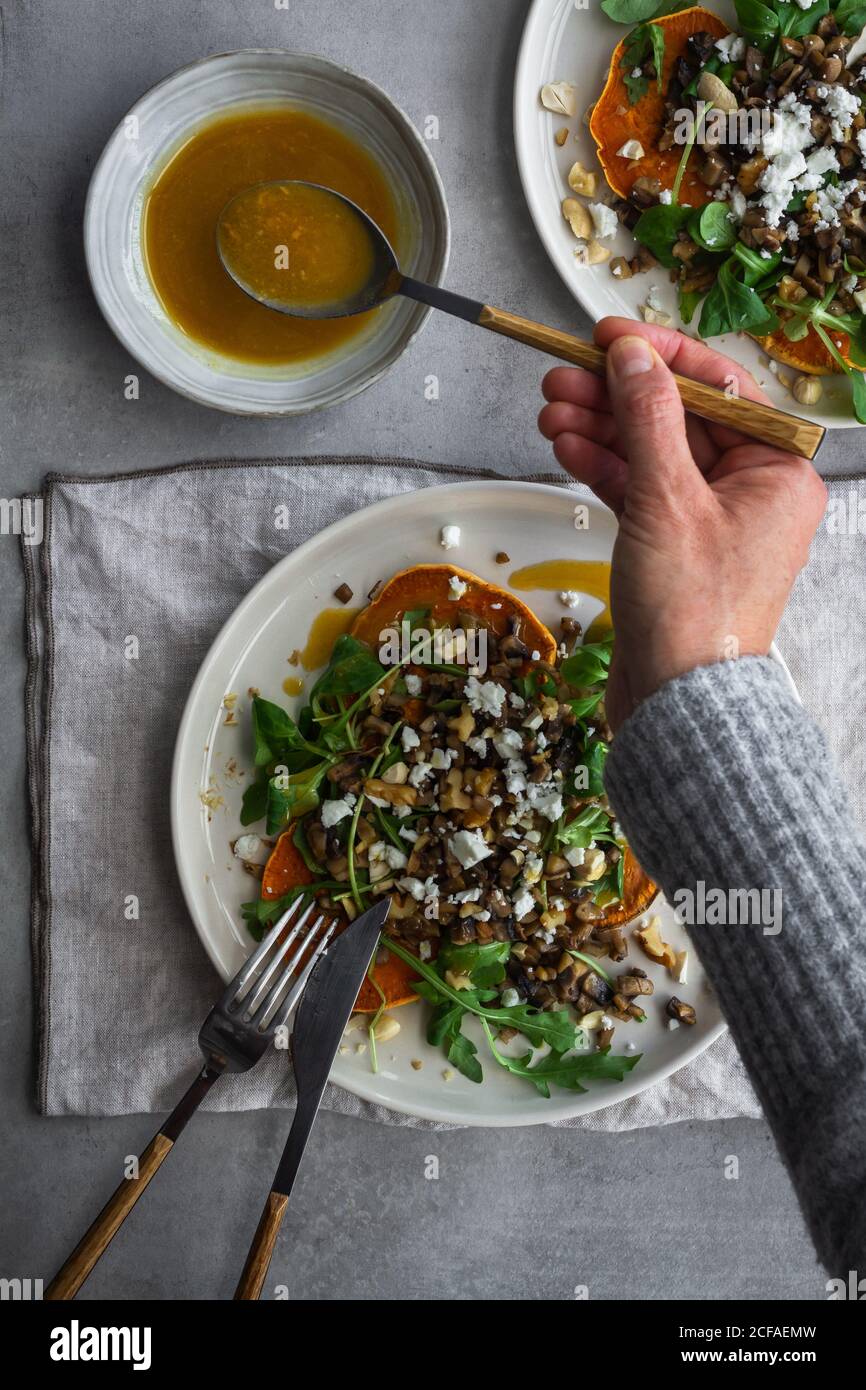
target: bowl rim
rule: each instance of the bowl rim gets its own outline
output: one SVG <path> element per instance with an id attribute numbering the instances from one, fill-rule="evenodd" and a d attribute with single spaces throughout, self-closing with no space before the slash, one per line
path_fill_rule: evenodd
<path id="1" fill-rule="evenodd" d="M 350 387 L 338 388 L 338 393 L 327 400 L 305 404 L 288 404 L 271 409 L 214 401 L 205 386 L 196 391 L 180 383 L 161 365 L 146 361 L 128 328 L 124 314 L 116 313 L 95 270 L 99 212 L 97 198 L 105 164 L 123 130 L 127 118 L 163 88 L 202 67 L 226 59 L 262 55 L 305 61 L 334 77 L 347 76 L 368 92 L 393 117 L 400 132 L 419 155 L 423 174 L 441 214 L 442 247 L 439 270 L 430 283 L 442 285 L 450 263 L 452 237 L 450 213 L 444 183 L 429 148 L 405 111 L 379 84 L 343 64 L 319 54 L 285 48 L 251 46 L 207 54 L 177 68 L 142 91 L 115 124 L 104 143 L 89 180 L 82 222 L 83 249 L 90 287 L 103 318 L 123 347 L 152 377 L 186 399 L 233 416 L 281 419 L 320 412 L 361 394 L 383 378 L 411 346 L 426 325 L 433 309 L 423 305 L 414 327 L 396 343 L 375 372 Z"/>

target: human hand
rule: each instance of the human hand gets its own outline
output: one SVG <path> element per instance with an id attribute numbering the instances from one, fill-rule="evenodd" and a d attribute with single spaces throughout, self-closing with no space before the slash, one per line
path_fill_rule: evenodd
<path id="1" fill-rule="evenodd" d="M 696 667 L 734 656 L 767 654 L 795 576 L 808 558 L 809 545 L 823 514 L 827 495 L 820 477 L 807 461 L 749 440 L 737 432 L 684 413 L 672 371 L 720 388 L 734 384 L 741 397 L 768 401 L 745 368 L 678 332 L 621 318 L 605 318 L 595 327 L 595 342 L 607 350 L 607 380 L 577 369 L 557 366 L 545 376 L 542 387 L 547 403 L 539 415 L 539 429 L 552 443 L 557 460 L 573 477 L 587 484 L 620 518 L 613 554 L 611 604 L 616 641 L 606 703 L 608 719 L 614 731 L 641 701 L 670 679 Z"/>

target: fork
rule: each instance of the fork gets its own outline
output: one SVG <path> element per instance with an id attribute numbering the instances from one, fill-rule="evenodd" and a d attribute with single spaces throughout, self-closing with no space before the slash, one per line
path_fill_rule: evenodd
<path id="1" fill-rule="evenodd" d="M 203 1024 L 198 1037 L 205 1065 L 138 1159 L 137 1176 L 123 1180 L 43 1293 L 44 1301 L 73 1299 L 171 1150 L 185 1126 L 222 1073 L 245 1072 L 257 1063 L 296 1007 L 314 967 L 334 933 L 338 924 L 321 913 L 307 926 L 317 906 L 313 900 L 298 917 L 301 897 L 290 905 L 236 975 Z M 310 955 L 292 984 L 292 978 L 309 950 Z M 316 942 L 317 932 L 327 922 L 325 930 Z"/>

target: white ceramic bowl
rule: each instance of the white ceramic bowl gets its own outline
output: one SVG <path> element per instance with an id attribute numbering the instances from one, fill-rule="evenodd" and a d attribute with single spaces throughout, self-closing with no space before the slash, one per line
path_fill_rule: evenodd
<path id="1" fill-rule="evenodd" d="M 442 280 L 449 260 L 450 228 L 443 187 L 427 147 L 404 113 L 373 83 L 321 57 L 278 50 L 244 50 L 205 58 L 177 71 L 146 93 L 133 107 L 109 139 L 91 179 L 85 214 L 85 252 L 91 283 L 103 314 L 122 343 L 152 375 L 191 399 L 237 414 L 292 415 L 348 399 L 380 378 L 419 332 L 431 310 L 399 298 L 389 303 L 357 337 L 314 362 L 284 366 L 242 363 L 197 345 L 169 320 L 156 296 L 145 267 L 141 234 L 145 199 L 157 172 L 196 128 L 229 109 L 295 106 L 327 120 L 361 143 L 381 165 L 396 204 L 401 227 L 400 264 L 407 273 L 435 284 Z"/>

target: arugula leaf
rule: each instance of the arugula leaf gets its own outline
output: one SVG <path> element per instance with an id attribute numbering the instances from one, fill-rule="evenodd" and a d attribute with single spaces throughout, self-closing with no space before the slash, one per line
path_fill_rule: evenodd
<path id="1" fill-rule="evenodd" d="M 474 1043 L 462 1033 L 462 1022 L 466 1012 L 457 1005 L 446 1002 L 438 1007 L 428 1025 L 427 1040 L 431 1045 L 443 1048 L 448 1059 L 457 1070 L 473 1082 L 479 1083 L 484 1079 L 481 1066 L 477 1059 L 477 1049 Z"/>
<path id="2" fill-rule="evenodd" d="M 586 768 L 588 776 L 586 793 L 591 796 L 598 796 L 604 793 L 603 771 L 610 746 L 604 740 L 596 739 L 590 741 L 587 747 L 583 764 Z"/>
<path id="3" fill-rule="evenodd" d="M 589 1080 L 603 1080 L 622 1081 L 640 1059 L 641 1053 L 630 1056 L 615 1055 L 606 1050 L 566 1057 L 554 1050 L 531 1066 L 527 1065 L 529 1058 L 510 1059 L 495 1051 L 496 1059 L 507 1065 L 509 1070 L 528 1079 L 546 1099 L 550 1096 L 549 1083 L 577 1092 L 584 1092 L 587 1088 L 580 1083 Z"/>
<path id="4" fill-rule="evenodd" d="M 659 204 L 647 209 L 642 213 L 634 227 L 633 234 L 637 240 L 648 248 L 662 265 L 670 269 L 677 269 L 681 263 L 672 255 L 672 247 L 679 240 L 680 234 L 685 227 L 692 211 L 675 203 Z"/>
<path id="5" fill-rule="evenodd" d="M 265 817 L 267 810 L 268 788 L 269 783 L 267 777 L 263 777 L 246 787 L 243 794 L 240 818 L 241 825 L 247 826 Z"/>
<path id="6" fill-rule="evenodd" d="M 574 1045 L 579 1030 L 565 1011 L 542 1011 L 525 1003 L 511 1007 L 485 1008 L 474 991 L 452 989 L 433 967 L 414 956 L 392 938 L 382 937 L 382 944 L 412 967 L 426 983 L 437 990 L 442 997 L 488 1021 L 515 1028 L 522 1033 L 537 1047 L 546 1042 L 565 1050 Z M 429 997 L 429 991 L 424 991 L 424 997 Z M 417 985 L 412 987 L 421 992 Z"/>

